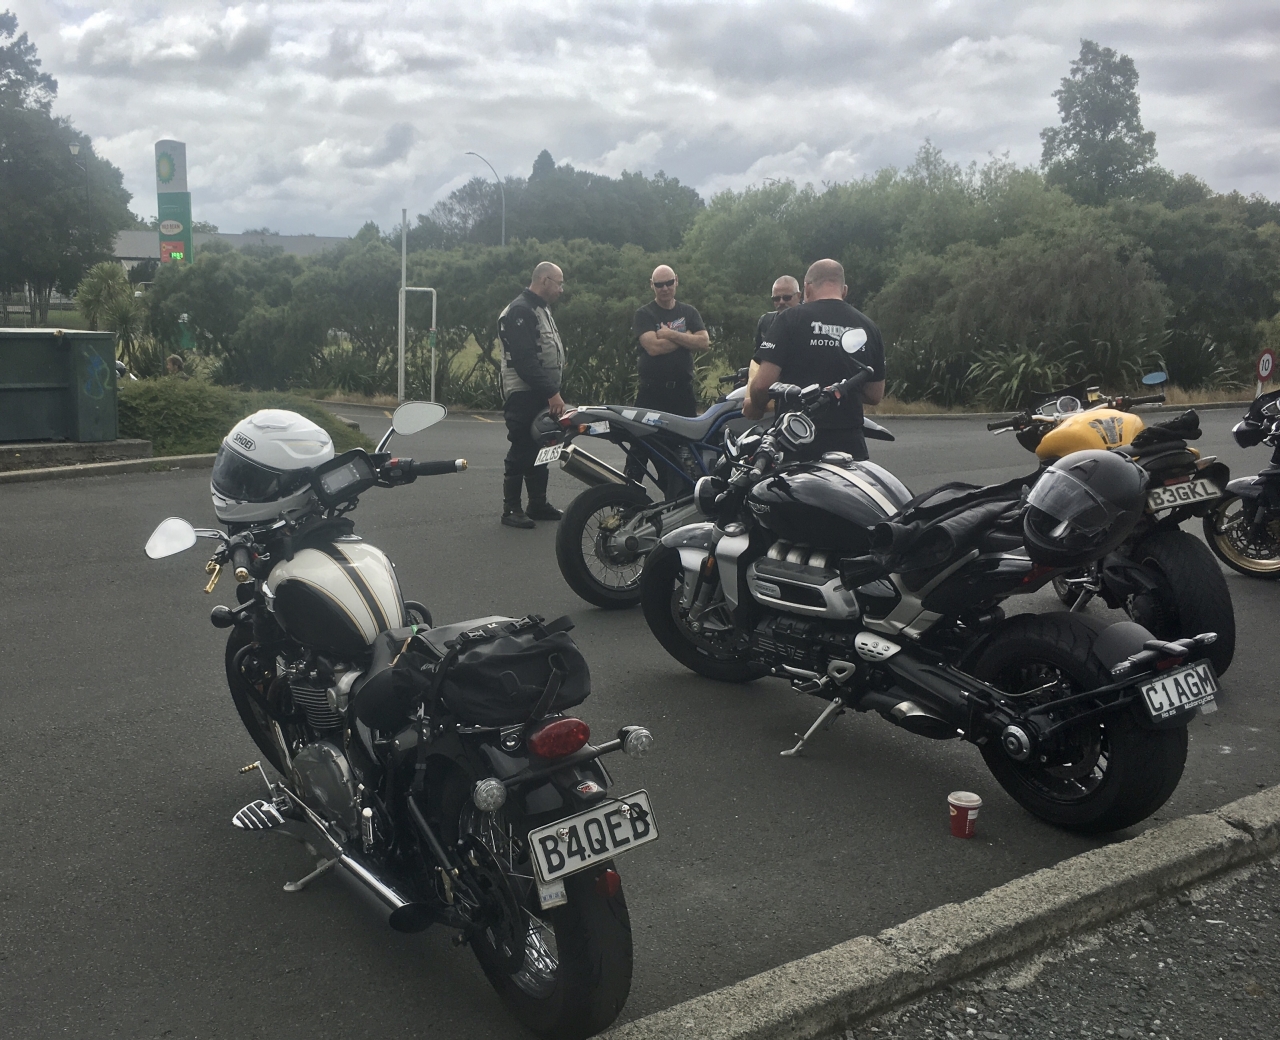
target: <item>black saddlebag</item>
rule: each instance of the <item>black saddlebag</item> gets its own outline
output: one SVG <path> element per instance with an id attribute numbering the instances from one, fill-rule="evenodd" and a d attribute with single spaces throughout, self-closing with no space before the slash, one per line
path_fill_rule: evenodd
<path id="1" fill-rule="evenodd" d="M 364 676 L 354 684 L 351 705 L 358 719 L 370 728 L 382 730 L 398 729 L 430 695 L 438 656 L 426 641 L 416 634 L 413 626 L 387 630 L 377 636 L 372 647 L 372 661 Z"/>
<path id="2" fill-rule="evenodd" d="M 502 726 L 518 724 L 561 711 L 583 702 L 590 693 L 590 675 L 586 660 L 568 633 L 574 624 L 567 616 L 548 623 L 534 614 L 521 620 L 497 622 L 461 633 L 447 641 L 439 697 L 446 709 L 459 720 L 469 725 Z"/>

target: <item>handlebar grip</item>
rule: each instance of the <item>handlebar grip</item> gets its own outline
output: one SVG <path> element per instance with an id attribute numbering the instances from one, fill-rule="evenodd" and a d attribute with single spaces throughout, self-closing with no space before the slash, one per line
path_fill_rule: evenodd
<path id="1" fill-rule="evenodd" d="M 229 556 L 235 578 L 238 583 L 244 583 L 250 580 L 249 567 L 252 561 L 252 555 L 247 547 L 243 545 L 236 545 L 231 548 Z"/>
<path id="2" fill-rule="evenodd" d="M 467 467 L 467 462 L 464 458 L 454 460 L 446 460 L 415 462 L 411 468 L 413 476 L 430 476 L 465 471 Z"/>
<path id="3" fill-rule="evenodd" d="M 1125 399 L 1126 406 L 1130 407 L 1143 404 L 1162 403 L 1166 400 L 1165 394 L 1157 394 L 1146 396 L 1129 398 Z"/>
<path id="4" fill-rule="evenodd" d="M 1006 420 L 1002 420 L 988 423 L 987 426 L 988 431 L 994 431 L 1007 428 L 1014 428 L 1017 421 L 1016 417 Z"/>

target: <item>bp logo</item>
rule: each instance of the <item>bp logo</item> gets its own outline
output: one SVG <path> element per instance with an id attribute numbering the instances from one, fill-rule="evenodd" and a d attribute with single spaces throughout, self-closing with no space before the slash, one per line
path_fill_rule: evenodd
<path id="1" fill-rule="evenodd" d="M 241 432 L 234 433 L 233 440 L 244 448 L 249 451 L 254 451 L 256 447 L 255 441 Z"/>
<path id="2" fill-rule="evenodd" d="M 173 181 L 176 173 L 176 163 L 173 157 L 167 152 L 162 152 L 157 156 L 156 163 L 157 180 L 162 184 L 167 184 Z"/>

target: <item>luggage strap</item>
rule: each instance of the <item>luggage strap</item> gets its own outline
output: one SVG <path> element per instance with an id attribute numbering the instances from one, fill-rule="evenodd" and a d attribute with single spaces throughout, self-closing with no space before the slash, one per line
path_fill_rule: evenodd
<path id="1" fill-rule="evenodd" d="M 543 692 L 527 721 L 524 728 L 526 733 L 530 731 L 534 724 L 544 718 L 550 708 L 553 704 L 569 671 L 568 667 L 561 655 L 554 653 L 548 656 L 551 673 Z"/>

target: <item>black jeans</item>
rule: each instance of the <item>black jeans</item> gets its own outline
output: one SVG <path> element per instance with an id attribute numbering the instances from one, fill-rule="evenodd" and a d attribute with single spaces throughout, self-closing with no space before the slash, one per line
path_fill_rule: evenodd
<path id="1" fill-rule="evenodd" d="M 697 404 L 691 382 L 680 384 L 677 380 L 676 385 L 640 382 L 635 407 L 690 417 L 697 416 Z M 670 473 L 667 464 L 656 459 L 654 465 L 662 479 L 663 491 L 667 497 L 676 497 L 684 488 L 683 482 L 674 473 Z M 629 457 L 625 469 L 625 474 L 632 479 L 643 482 L 644 466 L 642 461 Z"/>
<path id="2" fill-rule="evenodd" d="M 530 428 L 534 418 L 547 407 L 546 401 L 533 391 L 515 391 L 504 402 L 504 413 L 510 446 L 504 462 L 503 500 L 504 510 L 520 509 L 522 484 L 527 487 L 529 504 L 546 502 L 549 473 L 549 466 L 535 466 L 534 461 L 540 446 L 532 437 Z"/>

